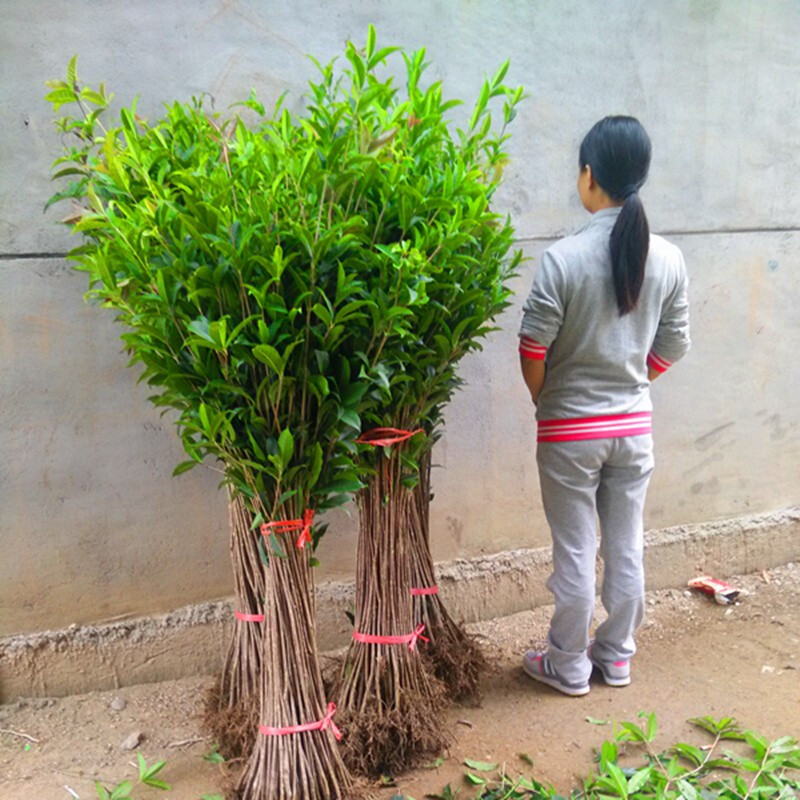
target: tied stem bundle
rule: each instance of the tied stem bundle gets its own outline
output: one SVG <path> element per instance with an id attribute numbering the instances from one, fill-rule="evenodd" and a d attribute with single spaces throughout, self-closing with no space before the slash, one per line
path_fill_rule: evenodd
<path id="1" fill-rule="evenodd" d="M 383 773 L 393 774 L 439 752 L 447 743 L 442 727 L 443 687 L 425 667 L 419 651 L 428 645 L 421 642 L 413 648 L 406 644 L 369 644 L 353 640 L 344 664 L 338 700 L 341 724 L 346 733 L 342 751 L 348 765 L 355 773 L 373 776 Z M 402 446 L 392 447 L 390 455 L 378 455 L 378 464 L 366 487 L 357 496 L 360 523 L 356 573 L 356 603 L 355 630 L 369 635 L 403 637 L 416 629 L 411 600 L 411 556 L 408 523 L 412 494 L 403 484 Z"/>
<path id="2" fill-rule="evenodd" d="M 284 557 L 270 557 L 267 567 L 265 617 L 263 629 L 261 660 L 270 667 L 260 671 L 260 717 L 262 726 L 280 728 L 296 726 L 325 717 L 328 704 L 325 697 L 316 640 L 313 580 L 308 549 L 298 549 L 287 536 Z M 345 766 L 332 728 L 276 736 L 256 735 L 254 748 L 236 789 L 237 796 L 243 800 L 337 800 L 354 795 L 356 787 Z"/>

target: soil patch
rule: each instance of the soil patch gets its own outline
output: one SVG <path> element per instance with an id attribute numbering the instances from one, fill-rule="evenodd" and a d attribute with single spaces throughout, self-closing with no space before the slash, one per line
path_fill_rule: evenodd
<path id="1" fill-rule="evenodd" d="M 694 715 L 735 716 L 742 725 L 772 737 L 800 734 L 800 565 L 796 564 L 729 580 L 749 592 L 738 606 L 724 607 L 703 596 L 674 589 L 648 593 L 648 619 L 639 636 L 640 651 L 633 663 L 633 685 L 615 690 L 595 681 L 591 693 L 584 698 L 567 698 L 526 678 L 518 664 L 524 649 L 544 638 L 551 609 L 545 607 L 468 627 L 485 647 L 491 668 L 483 683 L 483 703 L 478 707 L 451 707 L 446 715 L 453 743 L 440 766 L 395 776 L 396 787 L 377 789 L 381 799 L 398 793 L 419 799 L 447 784 L 462 788 L 465 758 L 504 763 L 510 772 L 531 774 L 565 791 L 592 768 L 593 749 L 611 734 L 611 725 L 595 725 L 586 720 L 633 720 L 639 711 L 656 711 L 660 725 L 660 739 L 665 745 L 681 738 L 701 742 L 703 734 L 685 722 Z M 146 800 L 160 796 L 180 800 L 194 800 L 221 790 L 220 767 L 203 759 L 213 747 L 201 728 L 204 697 L 212 678 L 193 678 L 55 699 L 23 700 L 0 707 L 0 728 L 32 736 L 37 742 L 9 733 L 0 733 L 0 799 L 9 800 L 96 800 L 93 783 L 96 778 L 109 785 L 134 775 L 135 752 L 120 749 L 123 741 L 136 731 L 143 734 L 139 748 L 148 761 L 167 760 L 163 776 L 174 787 L 169 795 L 137 787 L 132 796 Z M 518 753 L 528 753 L 536 765 L 531 767 L 519 760 Z M 464 786 L 463 798 L 474 794 Z"/>

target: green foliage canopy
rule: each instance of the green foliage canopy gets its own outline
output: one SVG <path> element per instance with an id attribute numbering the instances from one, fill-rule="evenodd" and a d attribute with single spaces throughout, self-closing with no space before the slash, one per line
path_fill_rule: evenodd
<path id="1" fill-rule="evenodd" d="M 372 27 L 364 51 L 348 43 L 346 71 L 318 64 L 319 78 L 309 84 L 308 108 L 294 116 L 280 102 L 268 113 L 253 94 L 232 114 L 208 113 L 201 100 L 171 104 L 154 123 L 138 116 L 135 103 L 107 121 L 110 98 L 102 84 L 97 91 L 79 84 L 74 57 L 63 81 L 53 81 L 47 98 L 55 108 L 77 104 L 80 115 L 62 117 L 56 124 L 70 141 L 54 166 L 54 178 L 69 182 L 48 204 L 71 197 L 76 207 L 67 219 L 84 241 L 69 254 L 89 280 L 91 298 L 116 311 L 131 364 L 141 364 L 155 405 L 176 411 L 178 429 L 189 460 L 175 468 L 180 473 L 210 456 L 221 463 L 225 482 L 244 495 L 260 518 L 296 517 L 303 508 L 325 509 L 342 503 L 361 486 L 356 438 L 364 426 L 418 421 L 432 430 L 456 383 L 455 362 L 492 329 L 486 322 L 508 304 L 505 282 L 521 256 L 508 257 L 513 229 L 488 208 L 505 162 L 505 125 L 512 120 L 523 92 L 503 85 L 507 63 L 483 86 L 467 129 L 453 132 L 447 114 L 459 101 L 444 101 L 439 83 L 420 89 L 425 51 L 405 55 L 406 86 L 399 92 L 392 76 L 378 76 L 397 48 L 376 49 Z M 495 97 L 503 97 L 503 130 L 494 133 L 488 103 Z"/>

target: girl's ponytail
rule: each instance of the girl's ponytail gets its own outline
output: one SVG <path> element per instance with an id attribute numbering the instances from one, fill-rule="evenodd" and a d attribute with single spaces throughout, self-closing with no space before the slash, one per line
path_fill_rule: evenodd
<path id="1" fill-rule="evenodd" d="M 645 267 L 649 246 L 649 225 L 638 191 L 634 190 L 627 195 L 610 237 L 610 246 L 613 283 L 620 317 L 635 309 L 644 281 Z"/>
<path id="2" fill-rule="evenodd" d="M 649 246 L 649 225 L 638 191 L 647 179 L 651 154 L 651 142 L 642 125 L 634 117 L 610 116 L 598 121 L 587 134 L 580 147 L 579 160 L 581 171 L 589 164 L 595 180 L 611 199 L 624 202 L 611 234 L 610 245 L 613 285 L 620 316 L 630 313 L 636 306 L 644 280 L 646 262 Z"/>

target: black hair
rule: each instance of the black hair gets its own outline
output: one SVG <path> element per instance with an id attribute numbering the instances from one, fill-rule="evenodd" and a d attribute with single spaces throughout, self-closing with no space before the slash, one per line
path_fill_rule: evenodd
<path id="1" fill-rule="evenodd" d="M 580 146 L 579 163 L 582 171 L 588 164 L 596 182 L 614 200 L 623 200 L 623 206 L 610 235 L 610 245 L 613 283 L 620 317 L 635 309 L 642 288 L 649 245 L 649 225 L 638 191 L 647 179 L 651 156 L 650 138 L 638 120 L 628 116 L 608 116 L 596 123 L 585 136 Z"/>

